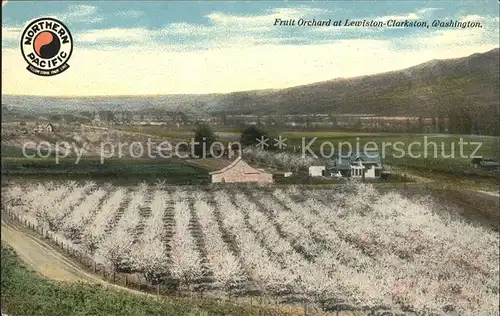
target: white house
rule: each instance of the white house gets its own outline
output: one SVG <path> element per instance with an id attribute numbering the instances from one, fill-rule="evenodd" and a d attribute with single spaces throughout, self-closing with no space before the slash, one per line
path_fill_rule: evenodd
<path id="1" fill-rule="evenodd" d="M 362 178 L 365 173 L 365 171 L 366 167 L 360 162 L 356 162 L 358 163 L 351 164 L 351 170 L 350 168 L 351 174 L 349 175 L 353 178 Z M 366 175 L 365 176 L 366 178 Z"/>
<path id="2" fill-rule="evenodd" d="M 378 169 L 382 169 L 376 166 L 369 166 L 365 171 L 365 177 L 368 178 L 380 178 L 381 174 L 380 170 Z"/>
<path id="3" fill-rule="evenodd" d="M 310 166 L 309 169 L 309 176 L 312 177 L 320 177 L 325 175 L 326 166 Z"/>
<path id="4" fill-rule="evenodd" d="M 345 177 L 373 179 L 377 179 L 381 177 L 383 167 L 378 152 L 362 152 L 360 153 L 353 153 L 348 156 L 339 157 L 341 158 L 336 161 L 336 167 L 337 171 L 341 173 Z"/>

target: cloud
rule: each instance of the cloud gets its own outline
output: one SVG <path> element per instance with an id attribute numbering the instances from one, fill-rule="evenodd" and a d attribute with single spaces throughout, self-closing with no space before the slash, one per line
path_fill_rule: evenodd
<path id="1" fill-rule="evenodd" d="M 464 22 L 468 21 L 481 22 L 481 21 L 483 22 L 491 19 L 490 17 L 477 15 L 465 15 L 460 18 L 459 21 Z"/>
<path id="2" fill-rule="evenodd" d="M 2 41 L 19 41 L 20 39 L 22 27 L 20 26 L 2 26 Z"/>
<path id="3" fill-rule="evenodd" d="M 160 29 L 136 28 L 119 28 L 83 31 L 80 35 L 75 35 L 77 42 L 92 44 L 103 42 L 116 45 L 127 45 L 141 41 L 145 44 L 149 40 L 155 42 L 150 44 L 155 45 L 159 42 L 166 42 L 171 44 L 168 48 L 172 50 L 212 48 L 223 46 L 251 46 L 265 44 L 289 43 L 306 39 L 303 35 L 310 30 L 304 29 L 300 30 L 298 36 L 291 36 L 285 33 L 285 29 L 273 25 L 276 18 L 288 19 L 315 18 L 322 14 L 330 13 L 330 11 L 323 9 L 300 7 L 294 8 L 277 8 L 265 11 L 262 15 L 235 15 L 219 12 L 212 12 L 206 15 L 207 24 L 172 23 Z"/>
<path id="4" fill-rule="evenodd" d="M 46 15 L 49 16 L 54 17 L 65 23 L 97 23 L 103 21 L 103 17 L 98 16 L 98 11 L 97 7 L 89 5 L 70 5 L 67 11 L 63 12 L 55 13 L 50 13 Z M 2 45 L 9 46 L 20 39 L 21 33 L 24 26 L 14 25 L 7 25 L 4 20 L 2 27 Z"/>
<path id="5" fill-rule="evenodd" d="M 218 12 L 213 12 L 206 16 L 215 26 L 224 27 L 222 26 L 243 28 L 259 26 L 269 26 L 273 24 L 276 18 L 280 18 L 284 20 L 291 19 L 296 19 L 312 17 L 317 17 L 318 15 L 328 13 L 329 11 L 324 9 L 304 7 L 298 7 L 296 8 L 276 8 L 271 10 L 267 10 L 265 14 L 259 15 L 230 15 Z"/>
<path id="6" fill-rule="evenodd" d="M 392 15 L 382 16 L 375 19 L 377 20 L 391 20 L 389 19 L 398 20 L 417 20 L 421 17 L 416 13 L 407 13 L 409 14 L 401 15 Z"/>
<path id="7" fill-rule="evenodd" d="M 116 16 L 124 18 L 138 18 L 144 15 L 144 12 L 136 10 L 128 10 L 126 11 L 121 11 L 116 13 Z"/>
<path id="8" fill-rule="evenodd" d="M 118 45 L 127 45 L 141 42 L 146 45 L 148 41 L 177 43 L 170 46 L 188 49 L 217 46 L 223 41 L 232 46 L 243 45 L 248 46 L 267 43 L 278 43 L 293 39 L 289 36 L 276 36 L 279 29 L 272 25 L 276 16 L 285 19 L 307 17 L 311 17 L 317 14 L 329 12 L 323 9 L 305 8 L 299 7 L 297 8 L 278 8 L 266 11 L 263 15 L 234 15 L 218 12 L 213 12 L 206 15 L 207 24 L 172 23 L 160 29 L 136 28 L 117 28 L 84 30 L 74 35 L 77 43 L 93 44 L 104 43 Z M 144 13 L 140 11 L 123 11 L 115 14 L 124 17 L 138 17 Z M 74 12 L 82 12 L 79 17 L 90 17 L 97 9 L 83 8 Z"/>
<path id="9" fill-rule="evenodd" d="M 108 29 L 98 29 L 90 30 L 83 32 L 75 34 L 75 41 L 79 43 L 97 43 L 101 44 L 116 43 L 126 44 L 133 43 L 140 43 L 152 41 L 152 37 L 154 37 L 156 32 L 154 31 L 142 28 L 110 28 Z"/>
<path id="10" fill-rule="evenodd" d="M 442 9 L 444 8 L 429 7 L 427 8 L 423 8 L 416 11 L 421 15 L 428 15 L 436 11 L 444 10 Z"/>
<path id="11" fill-rule="evenodd" d="M 393 15 L 387 15 L 375 18 L 377 20 L 387 20 L 391 19 L 396 20 L 416 20 L 421 19 L 427 17 L 433 13 L 434 12 L 440 10 L 442 10 L 442 8 L 429 7 L 430 8 L 424 8 L 418 9 L 414 12 L 410 12 L 405 14 Z"/>

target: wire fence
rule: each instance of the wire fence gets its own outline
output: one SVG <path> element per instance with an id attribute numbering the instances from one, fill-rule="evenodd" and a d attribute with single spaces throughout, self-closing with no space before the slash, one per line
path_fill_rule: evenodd
<path id="1" fill-rule="evenodd" d="M 350 310 L 340 310 L 331 312 L 322 311 L 317 305 L 310 303 L 300 303 L 288 304 L 284 303 L 278 298 L 261 295 L 251 296 L 237 296 L 215 295 L 209 291 L 190 292 L 180 291 L 175 281 L 159 283 L 155 284 L 147 280 L 139 273 L 125 273 L 115 271 L 110 267 L 97 262 L 82 251 L 76 249 L 52 232 L 8 210 L 3 209 L 1 213 L 7 215 L 10 224 L 29 229 L 31 234 L 35 234 L 49 244 L 64 254 L 86 271 L 98 276 L 111 284 L 148 294 L 161 298 L 167 298 L 171 301 L 177 301 L 181 303 L 189 303 L 194 306 L 218 306 L 218 310 L 224 310 L 224 315 L 238 315 L 242 313 L 249 315 L 270 316 L 320 316 L 324 315 L 345 316 L 378 315 L 383 315 L 378 313 Z"/>

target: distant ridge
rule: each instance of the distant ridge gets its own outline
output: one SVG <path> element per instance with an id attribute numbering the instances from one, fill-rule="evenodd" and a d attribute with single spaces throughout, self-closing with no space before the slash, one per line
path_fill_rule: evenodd
<path id="1" fill-rule="evenodd" d="M 226 95 L 223 103 L 218 111 L 228 113 L 255 114 L 265 114 L 350 113 L 354 114 L 369 113 L 380 115 L 433 115 L 436 111 L 446 110 L 452 103 L 465 102 L 471 107 L 499 107 L 499 70 L 500 49 L 497 48 L 487 52 L 474 54 L 467 57 L 442 60 L 433 60 L 416 66 L 401 70 L 352 78 L 342 78 L 284 89 L 258 95 L 253 92 L 238 92 Z"/>
<path id="2" fill-rule="evenodd" d="M 359 114 L 366 113 L 388 116 L 436 116 L 440 113 L 446 113 L 458 106 L 474 110 L 475 114 L 490 117 L 499 115 L 499 69 L 500 49 L 496 48 L 484 53 L 477 53 L 466 57 L 441 60 L 432 60 L 406 69 L 352 78 L 341 78 L 283 89 L 274 89 L 238 92 L 221 94 L 145 96 L 115 97 L 83 97 L 67 98 L 2 95 L 2 106 L 9 105 L 36 110 L 74 111 L 76 107 L 82 110 L 119 109 L 137 110 L 151 108 L 182 111 L 186 113 L 219 115 L 226 114 L 264 115 L 330 113 L 337 114 Z"/>

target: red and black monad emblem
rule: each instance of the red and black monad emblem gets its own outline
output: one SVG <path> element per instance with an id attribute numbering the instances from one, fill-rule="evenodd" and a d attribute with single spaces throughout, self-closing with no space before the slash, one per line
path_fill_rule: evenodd
<path id="1" fill-rule="evenodd" d="M 73 48 L 73 40 L 71 34 L 66 26 L 59 20 L 47 17 L 37 19 L 32 21 L 25 27 L 21 37 L 21 51 L 25 60 L 28 64 L 27 70 L 37 75 L 44 76 L 51 76 L 59 74 L 70 68 L 67 62 L 71 56 Z"/>

